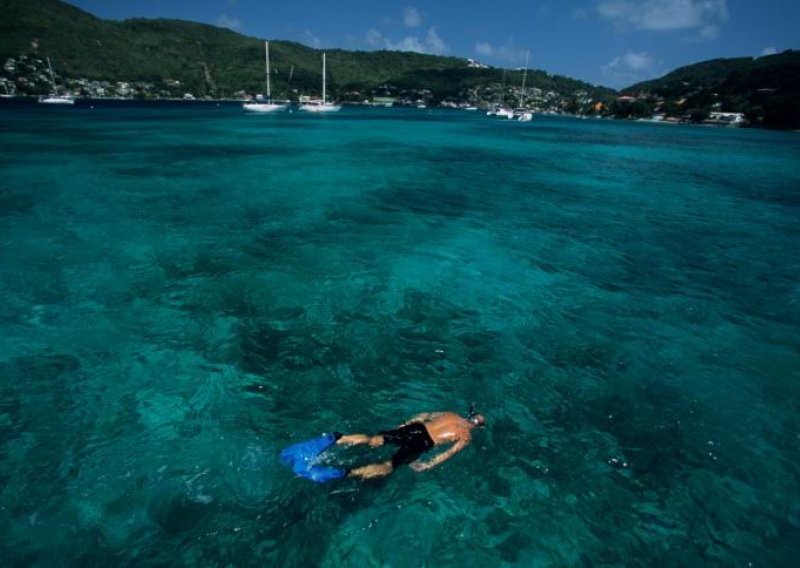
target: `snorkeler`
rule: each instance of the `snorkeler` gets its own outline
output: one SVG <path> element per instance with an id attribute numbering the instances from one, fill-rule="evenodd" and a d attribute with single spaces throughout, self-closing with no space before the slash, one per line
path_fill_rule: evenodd
<path id="1" fill-rule="evenodd" d="M 438 465 L 451 457 L 468 445 L 471 441 L 471 429 L 485 426 L 485 416 L 476 413 L 471 406 L 468 417 L 464 418 L 452 412 L 422 413 L 411 418 L 396 428 L 373 436 L 358 434 L 343 435 L 336 440 L 336 445 L 350 445 L 367 444 L 372 447 L 379 447 L 388 444 L 400 446 L 388 461 L 358 467 L 347 471 L 347 476 L 366 479 L 388 475 L 402 464 L 409 464 L 414 471 L 420 472 Z M 447 444 L 452 444 L 447 450 L 426 461 L 420 461 L 419 457 L 433 447 Z"/>
<path id="2" fill-rule="evenodd" d="M 380 432 L 376 435 L 328 433 L 316 438 L 297 443 L 281 451 L 281 461 L 299 476 L 320 483 L 347 477 L 366 479 L 388 475 L 402 464 L 409 464 L 412 469 L 419 472 L 429 469 L 450 458 L 470 443 L 472 429 L 486 425 L 484 416 L 475 412 L 472 404 L 466 418 L 451 412 L 422 413 L 413 417 L 394 429 Z M 349 469 L 325 465 L 323 453 L 333 445 L 350 446 L 363 444 L 378 448 L 387 444 L 400 447 L 389 460 Z M 433 447 L 448 444 L 453 444 L 446 450 L 427 461 L 420 461 L 419 457 Z"/>

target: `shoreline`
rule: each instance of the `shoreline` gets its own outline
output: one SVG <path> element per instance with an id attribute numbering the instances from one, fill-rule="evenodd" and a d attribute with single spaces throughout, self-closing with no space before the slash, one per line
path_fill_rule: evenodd
<path id="1" fill-rule="evenodd" d="M 623 122 L 655 125 L 688 126 L 711 128 L 722 128 L 771 131 L 800 133 L 800 129 L 789 129 L 771 128 L 759 125 L 734 125 L 718 123 L 694 123 L 686 121 L 657 120 L 644 118 L 618 118 L 613 116 L 583 115 L 563 113 L 541 112 L 533 110 L 534 116 L 538 119 L 545 117 L 561 117 L 578 119 L 582 120 L 591 119 L 616 122 Z M 82 107 L 91 106 L 96 103 L 126 104 L 143 105 L 151 104 L 222 105 L 229 106 L 240 105 L 251 101 L 241 99 L 223 98 L 217 99 L 149 98 L 107 97 L 98 98 L 86 97 L 74 97 L 75 102 Z M 445 106 L 427 107 L 423 109 L 407 105 L 394 105 L 388 108 L 384 105 L 360 102 L 342 102 L 341 105 L 347 107 L 377 109 L 431 110 L 461 112 L 466 109 Z M 0 105 L 27 104 L 39 106 L 38 101 L 39 95 L 0 96 Z M 41 105 L 47 107 L 52 105 Z"/>

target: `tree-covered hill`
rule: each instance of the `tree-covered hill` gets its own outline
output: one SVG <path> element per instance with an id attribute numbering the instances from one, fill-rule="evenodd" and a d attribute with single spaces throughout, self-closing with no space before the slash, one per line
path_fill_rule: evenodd
<path id="1" fill-rule="evenodd" d="M 164 19 L 103 20 L 59 0 L 0 0 L 0 62 L 25 55 L 30 62 L 52 58 L 58 76 L 64 79 L 110 82 L 140 82 L 154 85 L 155 93 L 179 96 L 188 91 L 196 96 L 219 98 L 261 92 L 264 81 L 264 40 L 206 24 Z M 659 79 L 633 85 L 623 92 L 636 95 L 643 114 L 653 110 L 686 117 L 715 110 L 745 113 L 751 123 L 773 127 L 800 129 L 800 51 L 790 51 L 760 58 L 717 59 L 679 68 Z M 393 94 L 403 91 L 425 91 L 433 102 L 445 100 L 495 101 L 502 92 L 515 105 L 523 75 L 521 70 L 509 70 L 505 79 L 508 89 L 500 90 L 506 71 L 496 68 L 471 68 L 465 59 L 395 51 L 350 51 L 335 49 L 327 51 L 329 92 L 336 98 L 363 99 L 373 92 Z M 321 83 L 321 51 L 297 43 L 270 39 L 271 81 L 274 95 L 318 94 Z M 615 91 L 532 69 L 527 74 L 528 95 L 538 92 L 537 106 L 578 112 L 589 111 L 598 99 L 608 104 L 616 98 Z M 34 80 L 23 79 L 24 92 L 32 95 L 50 89 L 40 64 L 25 69 Z M 9 80 L 1 71 L 0 80 Z"/>
<path id="2" fill-rule="evenodd" d="M 199 96 L 225 97 L 241 91 L 259 92 L 264 81 L 264 39 L 250 37 L 222 28 L 184 21 L 135 19 L 118 22 L 103 20 L 58 0 L 0 0 L 0 55 L 3 59 L 23 55 L 53 59 L 58 73 L 64 77 L 111 81 L 146 81 L 159 85 L 179 81 L 182 88 Z M 501 83 L 503 70 L 468 68 L 466 59 L 405 52 L 385 51 L 363 52 L 334 49 L 327 52 L 329 90 L 336 96 L 355 90 L 365 92 L 385 84 L 401 89 L 431 90 L 433 99 L 463 96 L 465 92 Z M 282 95 L 289 87 L 306 94 L 318 92 L 321 84 L 321 52 L 294 42 L 270 40 L 273 94 Z M 540 71 L 528 73 L 528 87 L 558 92 L 565 99 L 582 90 L 597 98 L 613 96 L 613 91 L 564 77 L 554 76 Z M 508 85 L 520 85 L 522 72 L 509 72 Z M 287 85 L 292 67 L 291 84 Z"/>
<path id="3" fill-rule="evenodd" d="M 627 88 L 624 92 L 647 98 L 659 99 L 666 110 L 681 109 L 688 112 L 694 109 L 717 110 L 724 112 L 743 112 L 754 123 L 772 127 L 800 129 L 800 51 L 787 50 L 783 53 L 754 58 L 717 59 L 679 68 L 659 79 L 639 83 Z"/>

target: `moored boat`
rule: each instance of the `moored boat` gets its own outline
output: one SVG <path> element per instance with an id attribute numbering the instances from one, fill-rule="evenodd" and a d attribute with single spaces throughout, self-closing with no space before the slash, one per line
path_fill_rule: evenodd
<path id="1" fill-rule="evenodd" d="M 61 94 L 58 92 L 58 88 L 56 84 L 52 67 L 49 57 L 47 59 L 52 88 L 53 88 L 53 92 L 47 95 L 43 95 L 38 98 L 39 103 L 47 104 L 68 105 L 73 105 L 75 101 L 73 97 L 69 94 Z"/>
<path id="2" fill-rule="evenodd" d="M 327 102 L 326 97 L 326 55 L 323 51 L 322 58 L 322 98 L 307 100 L 300 105 L 299 110 L 307 112 L 314 112 L 318 113 L 323 112 L 333 112 L 341 110 L 341 106 Z"/>
<path id="3" fill-rule="evenodd" d="M 266 88 L 267 94 L 265 99 L 257 97 L 256 102 L 251 102 L 243 103 L 242 108 L 246 111 L 260 113 L 271 113 L 286 110 L 288 103 L 278 103 L 272 102 L 271 96 L 270 75 L 269 48 L 269 44 L 265 41 L 266 82 Z"/>

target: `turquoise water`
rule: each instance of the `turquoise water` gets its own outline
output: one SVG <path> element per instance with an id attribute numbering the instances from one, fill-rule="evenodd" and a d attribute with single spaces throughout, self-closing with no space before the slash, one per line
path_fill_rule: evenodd
<path id="1" fill-rule="evenodd" d="M 234 107 L 198 104 L 58 108 L 16 104 L 0 106 L 0 516 L 0 555 L 15 566 L 95 565 L 244 566 L 792 566 L 800 554 L 800 141 L 797 134 L 541 117 L 527 124 L 491 120 L 477 113 L 412 110 L 345 110 L 334 116 L 251 116 Z M 383 481 L 316 484 L 294 478 L 276 460 L 280 447 L 325 431 L 376 431 L 430 409 L 464 411 L 473 400 L 490 421 L 466 450 L 439 467 L 419 475 L 405 467 Z M 362 463 L 372 455 L 359 450 L 334 456 L 346 463 Z"/>

